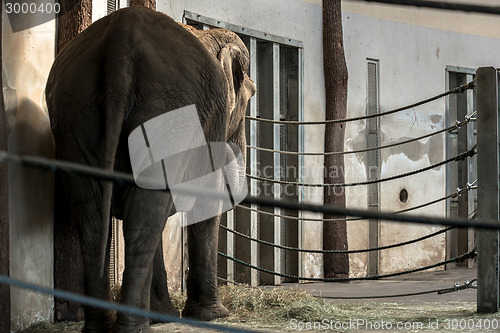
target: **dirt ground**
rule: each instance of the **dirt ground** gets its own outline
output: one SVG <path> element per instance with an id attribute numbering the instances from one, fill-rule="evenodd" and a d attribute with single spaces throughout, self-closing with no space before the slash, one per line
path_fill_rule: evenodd
<path id="1" fill-rule="evenodd" d="M 280 287 L 225 287 L 221 289 L 222 300 L 231 313 L 230 317 L 213 322 L 220 325 L 265 332 L 352 332 L 500 332 L 500 314 L 478 315 L 476 311 L 476 290 L 470 289 L 440 295 L 436 293 L 413 296 L 367 299 L 322 299 L 310 296 L 343 297 L 359 297 L 402 294 L 447 288 L 453 288 L 455 282 L 462 286 L 465 280 L 473 280 L 476 276 L 475 269 L 451 269 L 453 270 L 421 273 L 390 279 L 344 283 L 284 284 Z M 50 333 L 77 333 L 82 329 L 82 323 L 60 323 L 58 324 L 39 324 L 23 332 Z M 176 323 L 151 325 L 151 332 L 209 332 L 204 328 L 190 327 Z M 218 329 L 211 332 L 223 332 Z"/>

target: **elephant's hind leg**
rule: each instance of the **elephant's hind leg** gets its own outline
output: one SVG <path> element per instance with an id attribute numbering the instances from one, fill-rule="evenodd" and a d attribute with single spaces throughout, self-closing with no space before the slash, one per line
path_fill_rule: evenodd
<path id="1" fill-rule="evenodd" d="M 102 229 L 102 195 L 101 186 L 98 181 L 67 175 L 62 175 L 62 179 L 68 196 L 68 204 L 70 207 L 70 218 L 77 221 L 80 232 L 85 279 L 85 293 L 92 297 L 103 299 L 108 301 L 112 300 L 110 289 L 109 272 L 109 254 L 106 258 L 104 263 L 100 262 L 101 258 L 99 251 L 104 237 L 101 233 Z M 89 307 L 85 307 L 85 324 L 83 330 L 84 333 L 105 333 L 112 331 L 115 318 L 114 312 L 98 308 Z M 104 272 L 98 269 L 104 264 Z M 108 238 L 108 250 L 109 248 L 109 236 Z"/>
<path id="2" fill-rule="evenodd" d="M 206 321 L 228 316 L 229 314 L 228 310 L 223 306 L 218 294 L 217 275 L 217 265 L 218 231 L 220 216 L 197 223 L 188 226 L 189 268 L 189 272 L 187 278 L 187 299 L 185 307 L 182 313 L 182 317 L 191 317 L 197 319 Z"/>
<path id="3" fill-rule="evenodd" d="M 151 287 L 150 304 L 150 309 L 156 312 L 165 313 L 179 318 L 179 312 L 172 303 L 168 292 L 167 275 L 165 268 L 163 253 L 163 245 L 161 239 L 154 255 L 153 271 L 153 275 Z"/>
<path id="4" fill-rule="evenodd" d="M 123 223 L 125 243 L 125 268 L 123 280 L 121 303 L 130 305 L 145 309 L 150 309 L 150 291 L 152 279 L 153 257 L 161 239 L 161 235 L 173 204 L 169 193 L 160 191 L 147 190 L 135 187 L 129 189 L 124 201 L 123 218 Z M 141 317 L 137 317 L 119 313 L 115 326 L 115 333 L 128 332 L 141 332 L 148 329 L 149 319 Z"/>

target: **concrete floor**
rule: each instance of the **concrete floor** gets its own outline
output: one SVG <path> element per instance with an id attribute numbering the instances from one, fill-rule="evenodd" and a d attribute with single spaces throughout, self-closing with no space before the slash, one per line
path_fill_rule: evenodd
<path id="1" fill-rule="evenodd" d="M 358 297 L 401 294 L 449 288 L 453 288 L 455 283 L 463 286 L 465 279 L 470 281 L 476 278 L 476 269 L 454 268 L 449 270 L 417 273 L 382 280 L 356 281 L 348 283 L 325 283 L 321 282 L 309 283 L 286 283 L 277 288 L 301 288 L 313 295 L 345 297 Z M 469 289 L 440 295 L 436 293 L 415 296 L 367 299 L 327 299 L 334 303 L 359 303 L 360 311 L 366 311 L 365 305 L 372 304 L 368 306 L 373 309 L 373 302 L 394 303 L 409 307 L 431 304 L 437 308 L 452 307 L 464 303 L 476 303 L 476 289 Z M 151 331 L 159 333 L 174 332 L 186 332 L 199 333 L 210 332 L 206 329 L 173 323 L 152 325 Z M 60 329 L 55 329 L 53 324 L 47 329 L 41 328 L 25 331 L 31 333 L 42 333 L 67 332 L 76 333 L 81 331 L 81 325 L 70 330 L 62 322 Z M 290 327 L 284 327 L 280 330 L 251 327 L 260 331 L 273 333 L 298 332 Z M 367 330 L 360 329 L 352 330 L 348 329 L 347 333 L 370 333 L 381 332 L 381 330 Z M 382 330 L 384 333 L 393 332 L 405 332 L 400 330 Z M 432 329 L 425 332 L 445 332 L 439 329 Z M 318 331 L 312 330 L 302 330 L 301 333 L 312 333 Z M 483 330 L 469 330 L 468 332 L 487 332 Z M 499 316 L 495 315 L 496 320 L 500 320 Z M 237 327 L 242 325 L 231 324 Z M 268 286 L 263 288 L 276 288 Z M 385 306 L 380 303 L 380 307 Z M 473 317 L 463 317 L 468 319 Z M 419 316 L 417 319 L 422 320 Z"/>
<path id="2" fill-rule="evenodd" d="M 335 283 L 319 282 L 302 284 L 292 283 L 286 283 L 282 285 L 285 287 L 298 288 L 303 289 L 312 295 L 328 297 L 359 297 L 413 293 L 434 290 L 449 288 L 453 288 L 455 283 L 457 283 L 462 286 L 466 280 L 471 281 L 477 277 L 477 273 L 476 269 L 463 268 L 454 268 L 449 270 L 416 273 L 380 280 L 356 281 L 352 281 L 348 283 Z M 448 293 L 440 295 L 436 293 L 415 296 L 360 299 L 329 299 L 330 302 L 337 303 L 344 303 L 389 302 L 409 304 L 415 304 L 427 302 L 455 301 L 464 302 L 476 302 L 476 289 L 467 289 L 462 291 Z"/>

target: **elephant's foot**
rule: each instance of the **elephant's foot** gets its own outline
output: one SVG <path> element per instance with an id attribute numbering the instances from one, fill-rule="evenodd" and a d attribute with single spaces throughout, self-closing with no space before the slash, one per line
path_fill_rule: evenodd
<path id="1" fill-rule="evenodd" d="M 190 301 L 188 300 L 182 312 L 182 317 L 188 317 L 204 321 L 208 321 L 229 316 L 229 312 L 220 301 L 216 302 L 215 304 L 205 305 L 198 302 Z"/>
<path id="2" fill-rule="evenodd" d="M 112 333 L 113 331 L 113 326 L 116 320 L 116 316 L 113 312 L 112 314 L 109 314 L 103 319 L 95 321 L 90 320 L 86 320 L 83 328 L 82 333 Z"/>
<path id="3" fill-rule="evenodd" d="M 145 320 L 147 321 L 143 321 L 140 323 L 130 324 L 125 324 L 117 322 L 115 325 L 113 333 L 141 333 L 150 332 L 150 330 L 149 321 Z"/>
<path id="4" fill-rule="evenodd" d="M 127 315 L 122 313 L 118 313 L 118 318 L 115 324 L 114 329 L 114 333 L 141 333 L 150 331 L 149 323 L 149 319 L 143 317 L 139 317 Z"/>
<path id="5" fill-rule="evenodd" d="M 170 298 L 167 298 L 167 299 L 151 301 L 150 306 L 151 311 L 155 312 L 162 313 L 178 318 L 180 314 L 176 307 L 171 302 Z M 154 323 L 158 323 L 161 321 L 151 321 Z M 169 321 L 165 321 L 163 322 L 167 322 Z"/>

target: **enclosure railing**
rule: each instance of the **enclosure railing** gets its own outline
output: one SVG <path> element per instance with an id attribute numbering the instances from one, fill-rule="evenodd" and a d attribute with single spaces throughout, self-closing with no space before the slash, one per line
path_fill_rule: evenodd
<path id="1" fill-rule="evenodd" d="M 470 190 L 477 188 L 479 201 L 477 221 L 461 218 L 448 218 L 378 211 L 321 205 L 309 203 L 258 197 L 250 195 L 242 202 L 256 207 L 268 207 L 353 217 L 357 219 L 379 219 L 387 221 L 447 226 L 442 233 L 452 227 L 472 228 L 481 230 L 478 234 L 478 312 L 497 312 L 499 302 L 498 255 L 499 245 L 498 240 L 500 227 L 499 220 L 500 163 L 499 134 L 500 121 L 498 114 L 499 107 L 498 72 L 495 68 L 480 68 L 477 73 L 478 109 L 478 141 L 477 148 L 479 172 L 477 184 L 469 184 L 455 193 L 433 201 L 445 200 Z M 134 177 L 129 174 L 108 171 L 90 166 L 32 156 L 21 156 L 2 151 L 0 155 L 0 163 L 10 162 L 51 171 L 61 171 L 71 175 L 111 181 L 123 184 L 135 184 Z M 243 330 L 162 315 L 143 310 L 97 300 L 84 296 L 51 289 L 0 276 L 0 282 L 49 294 L 80 303 L 160 320 L 166 320 L 230 332 L 248 332 L 248 330 Z M 388 277 L 428 269 L 451 262 L 470 259 L 475 257 L 477 251 L 473 250 L 448 260 L 409 271 L 384 275 L 352 278 L 358 280 Z M 178 192 L 188 195 L 217 198 L 223 198 L 222 194 L 214 191 L 202 191 L 179 187 Z M 230 260 L 274 275 L 299 279 L 311 279 L 298 276 L 290 276 L 281 272 L 274 272 L 244 262 L 223 253 L 219 254 Z M 464 159 L 477 153 L 475 148 L 442 162 L 447 163 Z M 225 229 L 243 237 L 247 237 L 254 242 L 261 241 L 254 237 L 239 233 L 226 227 Z M 298 248 L 291 248 L 280 245 L 283 250 L 306 251 Z M 324 281 L 339 281 L 343 279 L 313 279 Z M 383 250 L 383 247 L 357 251 L 368 251 Z M 470 115 L 465 121 L 470 122 L 474 118 Z M 423 237 L 433 237 L 436 233 Z M 329 185 L 347 185 L 345 184 L 325 184 Z M 304 183 L 295 185 L 306 186 Z M 469 83 L 468 90 L 473 84 Z M 402 243 L 394 246 L 406 245 Z M 411 240 L 418 241 L 422 239 Z"/>

